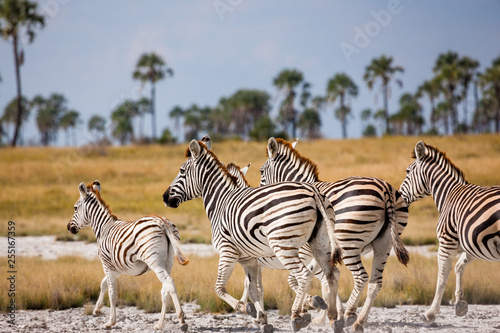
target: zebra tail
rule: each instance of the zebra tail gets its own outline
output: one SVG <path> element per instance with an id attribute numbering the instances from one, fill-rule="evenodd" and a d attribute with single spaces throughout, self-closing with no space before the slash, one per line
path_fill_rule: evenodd
<path id="1" fill-rule="evenodd" d="M 330 239 L 332 250 L 332 256 L 331 260 L 333 265 L 340 264 L 342 263 L 342 251 L 334 232 L 335 226 L 335 217 L 334 210 L 329 200 L 324 196 L 320 194 L 317 194 L 316 201 L 327 227 L 328 235 Z"/>
<path id="2" fill-rule="evenodd" d="M 398 228 L 396 215 L 394 205 L 395 200 L 394 199 L 394 190 L 390 187 L 387 192 L 388 196 L 386 203 L 386 209 L 389 221 L 391 232 L 392 244 L 395 252 L 398 259 L 403 265 L 407 266 L 408 262 L 409 262 L 410 258 L 409 254 L 402 241 L 398 233 Z"/>
<path id="3" fill-rule="evenodd" d="M 189 259 L 186 257 L 184 255 L 181 251 L 180 246 L 180 237 L 179 232 L 176 226 L 168 220 L 164 218 L 164 228 L 163 228 L 166 235 L 170 241 L 174 250 L 177 262 L 182 265 L 186 265 L 189 263 Z"/>

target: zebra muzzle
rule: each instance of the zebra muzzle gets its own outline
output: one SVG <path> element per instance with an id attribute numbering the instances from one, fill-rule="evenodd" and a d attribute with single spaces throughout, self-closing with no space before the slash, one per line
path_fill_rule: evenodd
<path id="1" fill-rule="evenodd" d="M 164 202 L 166 207 L 177 208 L 180 204 L 180 198 L 172 196 L 169 194 L 170 190 L 170 186 L 165 192 L 163 195 L 163 202 Z"/>
<path id="2" fill-rule="evenodd" d="M 76 234 L 78 231 L 77 227 L 73 225 L 71 225 L 71 221 L 69 224 L 68 222 L 67 228 L 72 234 Z"/>

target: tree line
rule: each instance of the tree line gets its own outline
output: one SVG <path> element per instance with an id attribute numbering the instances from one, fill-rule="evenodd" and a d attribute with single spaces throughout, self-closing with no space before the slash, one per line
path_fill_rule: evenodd
<path id="1" fill-rule="evenodd" d="M 87 121 L 87 128 L 96 142 L 110 142 L 111 137 L 122 145 L 134 142 L 157 142 L 166 143 L 182 140 L 180 128 L 184 128 L 184 135 L 187 140 L 206 132 L 220 138 L 237 137 L 248 139 L 263 140 L 271 136 L 317 138 L 321 136 L 321 112 L 331 112 L 341 124 L 343 138 L 348 137 L 348 123 L 353 117 L 352 100 L 358 97 L 359 91 L 358 83 L 345 73 L 336 73 L 328 80 L 323 94 L 312 97 L 311 85 L 299 69 L 283 69 L 272 79 L 279 101 L 277 116 L 271 117 L 271 94 L 263 90 L 253 89 L 241 89 L 228 96 L 221 97 L 216 106 L 202 106 L 194 104 L 187 107 L 175 106 L 166 113 L 174 125 L 174 134 L 166 127 L 159 137 L 156 132 L 156 110 L 155 103 L 156 85 L 160 81 L 175 74 L 161 56 L 153 52 L 144 54 L 140 57 L 132 74 L 133 79 L 149 85 L 151 94 L 149 98 L 143 97 L 137 100 L 126 99 L 114 108 L 109 119 L 99 115 L 92 115 Z M 457 52 L 449 51 L 438 56 L 433 67 L 433 76 L 421 84 L 416 91 L 403 93 L 399 98 L 399 108 L 393 112 L 389 112 L 389 103 L 393 85 L 404 86 L 400 76 L 405 71 L 403 67 L 394 63 L 393 57 L 385 55 L 375 58 L 366 66 L 363 78 L 368 88 L 383 98 L 383 108 L 375 110 L 368 108 L 361 110 L 358 115 L 362 120 L 364 136 L 397 135 L 442 134 L 500 132 L 500 55 L 483 72 L 479 72 L 479 62 L 467 56 L 460 56 Z M 45 97 L 39 95 L 30 100 L 22 95 L 20 69 L 24 61 L 24 54 L 18 45 L 22 33 L 26 34 L 28 43 L 33 41 L 36 29 L 43 28 L 45 21 L 35 2 L 28 0 L 0 0 L 0 30 L 3 36 L 13 46 L 17 96 L 6 106 L 0 120 L 0 142 L 9 141 L 14 147 L 18 140 L 22 126 L 34 112 L 41 144 L 48 145 L 55 142 L 60 131 L 65 133 L 66 143 L 76 145 L 76 129 L 83 121 L 79 112 L 68 107 L 66 98 L 61 94 L 55 93 Z M 151 136 L 144 134 L 145 116 L 151 117 Z M 424 118 L 422 101 L 428 101 L 431 109 L 429 119 Z"/>

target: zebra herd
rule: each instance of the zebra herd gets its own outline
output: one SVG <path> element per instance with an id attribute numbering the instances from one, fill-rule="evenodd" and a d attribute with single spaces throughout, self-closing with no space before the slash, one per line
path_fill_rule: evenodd
<path id="1" fill-rule="evenodd" d="M 270 138 L 267 145 L 267 160 L 261 168 L 260 187 L 250 187 L 244 176 L 249 167 L 241 170 L 233 164 L 224 165 L 213 152 L 211 140 L 207 135 L 200 141 L 192 140 L 186 152 L 186 161 L 181 166 L 177 175 L 163 195 L 165 206 L 175 208 L 185 201 L 201 197 L 211 225 L 212 243 L 220 254 L 215 293 L 236 310 L 252 316 L 263 332 L 273 332 L 273 326 L 268 323 L 264 308 L 261 268 L 287 269 L 289 273 L 288 283 L 296 294 L 291 311 L 291 325 L 294 332 L 306 327 L 313 319 L 306 309 L 310 306 L 321 310 L 313 322 L 322 326 L 327 316 L 334 332 L 342 332 L 345 326 L 353 326 L 354 331 L 362 331 L 370 309 L 382 285 L 382 277 L 387 259 L 392 248 L 401 264 L 407 265 L 410 257 L 400 238 L 408 219 L 408 205 L 424 196 L 432 196 L 439 211 L 437 234 L 439 242 L 438 259 L 439 270 L 435 297 L 425 316 L 425 321 L 432 322 L 439 310 L 446 282 L 452 267 L 452 259 L 458 253 L 462 253 L 455 267 L 456 279 L 456 314 L 461 317 L 467 313 L 467 303 L 463 300 L 462 277 L 466 265 L 475 259 L 500 262 L 500 186 L 484 187 L 467 183 L 462 172 L 441 151 L 420 141 L 414 148 L 414 162 L 406 169 L 407 175 L 398 191 L 384 180 L 370 177 L 351 177 L 333 182 L 319 181 L 316 164 L 298 153 L 295 145 L 280 139 Z M 188 329 L 171 274 L 174 256 L 183 266 L 189 261 L 180 251 L 179 232 L 173 223 L 163 217 L 150 216 L 131 222 L 119 221 L 101 197 L 101 183 L 96 181 L 88 186 L 81 182 L 73 217 L 66 227 L 74 234 L 90 224 L 97 238 L 98 252 L 106 276 L 101 283 L 101 292 L 94 310 L 95 315 L 99 314 L 106 289 L 110 299 L 110 317 L 104 328 L 110 329 L 116 322 L 116 279 L 120 274 L 139 275 L 152 269 L 162 283 L 162 311 L 156 329 L 162 329 L 169 295 L 174 303 L 181 331 Z M 344 310 L 338 295 L 339 269 L 335 266 L 342 261 L 350 271 L 354 280 L 354 287 Z M 225 286 L 237 262 L 245 270 L 245 290 L 240 301 L 227 293 Z M 322 297 L 307 294 L 313 275 L 322 281 Z M 371 274 L 366 273 L 360 255 L 373 250 L 373 262 Z M 359 316 L 356 311 L 360 295 L 368 282 L 367 297 Z"/>

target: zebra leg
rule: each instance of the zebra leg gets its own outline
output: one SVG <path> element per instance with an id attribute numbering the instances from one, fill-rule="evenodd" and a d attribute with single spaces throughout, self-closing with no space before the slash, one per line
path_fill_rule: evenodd
<path id="1" fill-rule="evenodd" d="M 106 270 L 105 273 L 106 273 L 108 289 L 110 305 L 110 316 L 108 321 L 104 326 L 105 329 L 109 329 L 116 324 L 116 298 L 117 294 L 116 287 L 116 280 L 119 275 L 117 272 L 110 271 Z"/>
<path id="2" fill-rule="evenodd" d="M 103 306 L 103 304 L 104 298 L 108 288 L 107 280 L 107 276 L 105 276 L 102 281 L 100 287 L 100 294 L 95 306 L 93 313 L 94 316 L 97 316 L 101 314 L 101 310 Z"/>
<path id="3" fill-rule="evenodd" d="M 253 302 L 256 308 L 257 314 L 257 318 L 253 321 L 257 323 L 261 326 L 263 332 L 272 332 L 273 330 L 272 325 L 268 325 L 267 320 L 267 316 L 264 310 L 264 305 L 261 301 L 263 297 L 263 293 L 259 292 L 258 284 L 261 283 L 261 274 L 260 267 L 256 259 L 250 259 L 248 260 L 240 261 L 240 263 L 243 267 L 245 272 L 245 276 L 247 277 L 249 284 L 248 294 L 250 298 L 251 302 Z"/>
<path id="4" fill-rule="evenodd" d="M 164 320 L 169 302 L 169 296 L 173 301 L 181 330 L 183 332 L 187 331 L 188 326 L 185 322 L 185 316 L 180 303 L 173 278 L 171 277 L 166 268 L 162 267 L 155 267 L 154 270 L 155 273 L 162 284 L 161 294 L 162 298 L 162 308 L 160 316 L 159 321 L 154 328 L 156 330 L 162 330 L 164 326 Z"/>
<path id="5" fill-rule="evenodd" d="M 253 304 L 249 303 L 245 303 L 241 301 L 236 299 L 230 295 L 226 291 L 226 285 L 238 260 L 237 250 L 233 248 L 231 252 L 227 250 L 220 252 L 219 256 L 218 273 L 215 289 L 217 296 L 225 301 L 234 309 L 240 312 L 251 315 L 254 318 L 256 318 L 257 314 L 256 310 Z"/>
<path id="6" fill-rule="evenodd" d="M 357 319 L 356 310 L 359 299 L 362 292 L 369 278 L 361 260 L 361 256 L 359 252 L 353 255 L 346 253 L 344 256 L 344 263 L 351 273 L 353 277 L 354 281 L 354 287 L 346 306 L 346 310 L 345 314 L 346 320 L 346 325 L 351 326 Z"/>
<path id="7" fill-rule="evenodd" d="M 353 325 L 354 332 L 363 332 L 363 326 L 367 321 L 368 315 L 376 297 L 382 286 L 383 271 L 384 271 L 386 263 L 392 247 L 390 230 L 388 229 L 382 236 L 374 240 L 372 244 L 373 246 L 373 257 L 371 274 L 369 283 L 368 284 L 368 290 L 366 299 L 362 309 L 356 321 Z"/>
<path id="8" fill-rule="evenodd" d="M 324 299 L 317 295 L 311 295 L 308 293 L 306 293 L 304 307 L 306 304 L 315 309 L 324 310 L 328 307 Z M 314 276 L 317 276 L 320 281 L 323 274 L 316 260 L 312 257 L 312 253 L 309 252 L 309 254 L 312 259 L 307 266 Z M 290 279 L 294 277 L 289 274 L 289 284 L 291 287 L 291 283 Z M 304 259 L 301 255 L 301 259 L 304 263 Z M 323 293 L 323 297 L 327 294 Z M 306 312 L 305 308 L 302 312 Z M 299 255 L 301 254 L 299 249 Z"/>
<path id="9" fill-rule="evenodd" d="M 326 299 L 325 299 L 328 305 L 327 314 L 331 325 L 335 333 L 339 333 L 343 332 L 344 324 L 343 318 L 338 316 L 337 305 L 338 296 L 337 298 L 339 278 L 340 274 L 338 268 L 332 265 L 332 247 L 327 233 L 325 224 L 323 224 L 317 232 L 317 236 L 312 239 L 309 243 L 311 247 L 314 257 L 318 263 L 322 270 L 328 283 L 328 293 Z"/>
<path id="10" fill-rule="evenodd" d="M 318 271 L 315 275 L 316 279 L 317 278 L 321 281 L 322 289 L 322 295 L 324 300 L 328 300 L 329 288 L 327 279 L 322 270 L 319 269 L 319 273 Z M 317 317 L 312 320 L 313 324 L 320 326 L 324 325 L 327 315 L 327 309 L 321 309 Z M 338 316 L 337 320 L 344 321 L 344 311 L 343 307 L 342 302 L 337 291 L 336 302 Z M 336 279 L 339 280 L 339 276 L 337 276 Z"/>
<path id="11" fill-rule="evenodd" d="M 249 287 L 250 283 L 249 279 L 245 274 L 244 285 L 244 289 L 241 299 L 240 297 L 240 302 L 246 303 L 248 300 Z"/>
<path id="12" fill-rule="evenodd" d="M 293 331 L 295 332 L 307 326 L 311 320 L 311 316 L 307 313 L 301 316 L 305 295 L 309 287 L 313 275 L 301 261 L 298 254 L 298 249 L 291 247 L 282 247 L 274 241 L 269 243 L 270 244 L 277 257 L 280 261 L 290 272 L 297 280 L 298 288 L 295 290 L 296 294 L 291 310 L 292 314 L 291 318 Z"/>
<path id="13" fill-rule="evenodd" d="M 456 296 L 455 311 L 457 316 L 464 316 L 468 311 L 468 305 L 466 301 L 462 300 L 463 294 L 463 286 L 462 281 L 464 272 L 467 265 L 475 259 L 471 256 L 464 252 L 463 252 L 455 267 L 456 281 L 456 285 L 455 298 Z"/>
<path id="14" fill-rule="evenodd" d="M 425 322 L 432 322 L 436 320 L 435 316 L 440 310 L 440 306 L 442 298 L 450 272 L 452 268 L 452 260 L 457 251 L 457 244 L 445 244 L 440 242 L 438 253 L 438 275 L 435 295 L 432 303 L 430 308 L 425 312 L 424 317 Z"/>

